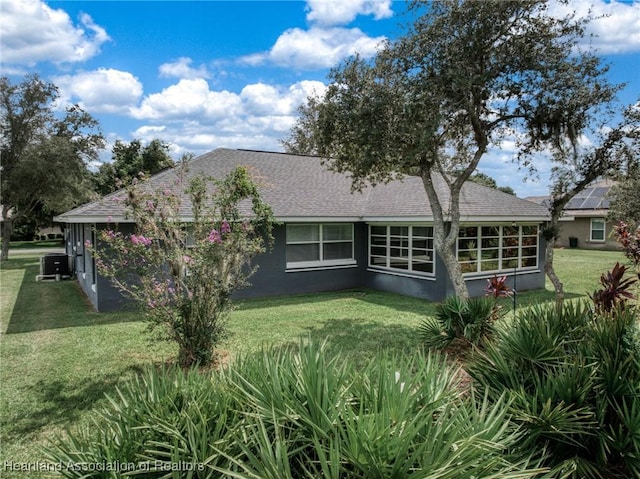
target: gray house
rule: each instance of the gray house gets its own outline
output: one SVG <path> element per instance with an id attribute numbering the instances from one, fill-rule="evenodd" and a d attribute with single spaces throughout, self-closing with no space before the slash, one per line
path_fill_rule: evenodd
<path id="1" fill-rule="evenodd" d="M 274 248 L 257 258 L 258 271 L 251 279 L 252 286 L 238 293 L 239 297 L 253 297 L 307 293 L 357 288 L 370 288 L 438 301 L 454 293 L 444 265 L 433 245 L 433 218 L 429 202 L 420 179 L 412 177 L 365 189 L 362 193 L 351 193 L 351 181 L 346 175 L 327 171 L 320 158 L 279 153 L 224 149 L 218 149 L 190 160 L 190 174 L 202 173 L 221 178 L 239 166 L 246 166 L 259 179 L 261 195 L 272 208 L 281 225 L 276 228 Z M 458 255 L 471 295 L 481 295 L 486 287 L 486 280 L 496 274 L 517 275 L 518 290 L 544 288 L 544 240 L 541 235 L 541 225 L 547 218 L 547 208 L 502 192 L 472 183 L 466 183 L 461 194 L 461 229 L 458 244 Z M 127 222 L 122 204 L 118 201 L 121 191 L 62 214 L 55 219 L 65 224 L 67 254 L 73 256 L 79 283 L 97 310 L 108 311 L 120 308 L 124 301 L 119 292 L 96 270 L 95 262 L 85 247 L 85 241 L 96 242 L 96 231 L 107 227 L 108 220 L 119 224 L 120 231 L 133 231 L 133 225 Z M 151 182 L 157 185 L 171 184 L 175 172 L 168 170 L 152 177 Z M 443 180 L 436 186 L 445 205 L 448 200 L 448 190 Z"/>

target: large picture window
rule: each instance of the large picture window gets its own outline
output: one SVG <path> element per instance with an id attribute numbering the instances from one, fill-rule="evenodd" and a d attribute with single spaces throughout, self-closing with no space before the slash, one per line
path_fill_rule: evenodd
<path id="1" fill-rule="evenodd" d="M 286 229 L 286 258 L 288 268 L 327 266 L 354 264 L 353 237 L 353 224 L 287 224 Z"/>
<path id="2" fill-rule="evenodd" d="M 594 242 L 605 242 L 605 220 L 601 218 L 591 218 L 590 235 L 590 240 Z"/>
<path id="3" fill-rule="evenodd" d="M 369 232 L 369 266 L 374 267 L 433 275 L 434 271 L 433 236 L 433 230 L 432 226 L 390 225 L 371 225 Z"/>
<path id="4" fill-rule="evenodd" d="M 463 273 L 493 272 L 518 268 L 535 268 L 538 264 L 538 225 L 492 225 L 490 226 L 464 226 L 460 228 L 458 243 L 458 257 Z"/>

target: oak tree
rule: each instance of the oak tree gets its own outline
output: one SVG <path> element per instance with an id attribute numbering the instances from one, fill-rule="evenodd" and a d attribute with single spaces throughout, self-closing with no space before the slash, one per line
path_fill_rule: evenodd
<path id="1" fill-rule="evenodd" d="M 14 223 L 35 214 L 44 207 L 53 213 L 64 211 L 88 199 L 90 191 L 89 173 L 86 166 L 89 161 L 96 159 L 97 153 L 104 145 L 104 139 L 99 130 L 97 121 L 75 104 L 60 112 L 56 110 L 55 103 L 58 98 L 57 87 L 40 79 L 37 75 L 27 75 L 20 84 L 12 84 L 7 77 L 0 77 L 0 154 L 2 222 L 2 248 L 0 260 L 7 260 L 11 233 Z"/>
<path id="2" fill-rule="evenodd" d="M 444 0 L 436 2 L 412 1 L 409 11 L 416 17 L 404 36 L 383 45 L 371 62 L 355 56 L 330 72 L 330 84 L 322 97 L 310 97 L 301 110 L 301 115 L 283 144 L 288 151 L 319 154 L 334 170 L 351 173 L 355 190 L 404 175 L 415 175 L 421 178 L 432 209 L 434 225 L 434 245 L 445 264 L 456 295 L 466 297 L 468 291 L 455 253 L 460 221 L 460 190 L 489 150 L 516 135 L 521 160 L 525 166 L 533 167 L 536 152 L 578 136 L 586 127 L 583 113 L 610 100 L 612 93 L 604 78 L 606 69 L 592 52 L 578 50 L 578 42 L 583 35 L 585 22 L 572 16 L 554 17 L 548 11 L 548 2 L 541 0 L 503 1 Z M 435 184 L 443 178 L 449 195 L 438 195 Z"/>
<path id="3" fill-rule="evenodd" d="M 99 169 L 92 178 L 96 192 L 102 195 L 106 195 L 130 184 L 133 179 L 137 178 L 142 174 L 150 176 L 168 168 L 175 167 L 175 162 L 168 153 L 169 145 L 158 139 L 154 139 L 145 147 L 140 140 L 134 140 L 128 143 L 118 140 L 114 144 L 112 151 L 112 161 L 101 165 Z"/>

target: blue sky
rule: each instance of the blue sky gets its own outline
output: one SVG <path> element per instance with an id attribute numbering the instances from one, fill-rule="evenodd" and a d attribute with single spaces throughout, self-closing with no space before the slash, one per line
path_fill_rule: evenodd
<path id="1" fill-rule="evenodd" d="M 110 147 L 117 139 L 150 141 L 157 137 L 170 144 L 172 153 L 177 159 L 184 153 L 200 154 L 218 147 L 281 150 L 278 140 L 285 136 L 295 120 L 297 107 L 313 92 L 321 93 L 326 85 L 327 70 L 355 51 L 371 57 L 382 38 L 396 38 L 402 31 L 405 2 L 385 0 L 231 1 L 79 1 L 1 0 L 0 63 L 2 73 L 17 83 L 25 73 L 36 73 L 59 86 L 62 102 L 78 103 L 99 121 L 109 144 L 101 159 L 110 160 Z M 629 83 L 620 95 L 621 104 L 633 104 L 640 96 L 640 1 L 573 0 L 568 7 L 584 15 L 591 6 L 595 15 L 608 15 L 591 26 L 589 32 L 597 35 L 592 44 L 611 66 L 610 80 Z M 493 151 L 481 162 L 481 170 L 498 180 L 498 184 L 512 186 L 520 196 L 548 194 L 548 164 L 540 162 L 539 180 L 522 181 L 526 175 L 512 161 L 514 151 L 508 141 L 500 151 Z M 558 12 L 567 7 L 553 5 Z"/>

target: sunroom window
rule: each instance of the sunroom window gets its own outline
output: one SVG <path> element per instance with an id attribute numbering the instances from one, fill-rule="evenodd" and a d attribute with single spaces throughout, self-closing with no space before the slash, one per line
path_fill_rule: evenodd
<path id="1" fill-rule="evenodd" d="M 474 225 L 460 227 L 458 243 L 458 257 L 463 273 L 495 272 L 517 268 L 535 268 L 538 264 L 538 225 L 490 225 L 486 226 Z"/>
<path id="2" fill-rule="evenodd" d="M 287 224 L 286 229 L 286 259 L 288 268 L 335 266 L 354 263 L 353 240 L 353 224 Z"/>
<path id="3" fill-rule="evenodd" d="M 369 266 L 373 267 L 432 275 L 434 271 L 433 238 L 433 228 L 429 226 L 395 225 L 370 225 Z"/>

